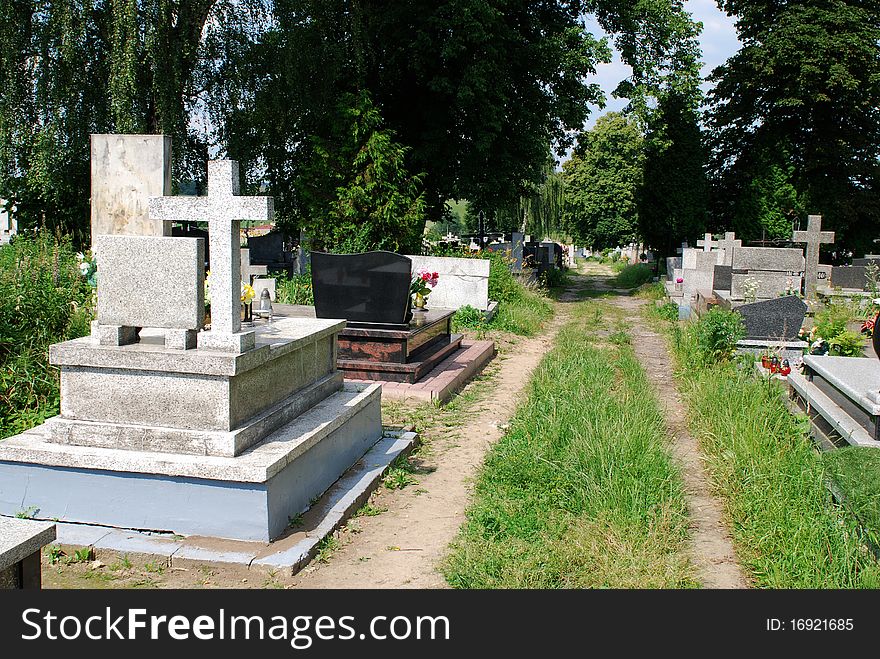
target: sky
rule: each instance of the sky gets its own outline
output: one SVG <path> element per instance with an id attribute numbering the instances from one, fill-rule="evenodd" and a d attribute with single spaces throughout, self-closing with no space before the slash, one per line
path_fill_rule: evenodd
<path id="1" fill-rule="evenodd" d="M 701 73 L 704 78 L 717 66 L 723 63 L 739 49 L 739 44 L 734 27 L 734 19 L 720 10 L 714 0 L 685 0 L 685 8 L 695 20 L 703 23 L 703 30 L 700 37 L 704 65 Z M 630 68 L 621 62 L 619 55 L 615 50 L 612 63 L 598 65 L 595 81 L 599 83 L 606 95 L 606 106 L 603 111 L 594 106 L 586 127 L 592 127 L 598 117 L 605 112 L 622 109 L 626 104 L 626 99 L 615 99 L 610 95 L 616 86 L 631 73 Z M 589 25 L 597 36 L 605 34 L 594 20 Z M 704 91 L 708 89 L 708 83 L 703 84 Z"/>

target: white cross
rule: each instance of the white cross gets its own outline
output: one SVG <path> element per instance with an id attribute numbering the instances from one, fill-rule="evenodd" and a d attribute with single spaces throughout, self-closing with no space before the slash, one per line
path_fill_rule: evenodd
<path id="1" fill-rule="evenodd" d="M 199 347 L 230 352 L 242 352 L 254 346 L 254 332 L 241 332 L 240 301 L 241 277 L 240 220 L 271 221 L 274 211 L 273 197 L 240 197 L 239 166 L 237 161 L 220 160 L 208 162 L 208 196 L 175 196 L 151 197 L 149 201 L 149 215 L 151 219 L 173 221 L 207 221 L 209 226 L 211 282 L 211 331 L 199 333 Z"/>
<path id="2" fill-rule="evenodd" d="M 793 233 L 792 241 L 798 243 L 806 243 L 807 247 L 805 271 L 805 293 L 807 297 L 815 297 L 818 281 L 818 271 L 820 251 L 820 245 L 834 242 L 835 232 L 821 231 L 821 215 L 808 215 L 808 226 L 806 231 L 797 231 Z"/>
<path id="3" fill-rule="evenodd" d="M 713 237 L 711 233 L 706 233 L 703 240 L 697 240 L 697 247 L 703 247 L 703 252 L 710 252 L 713 247 L 717 247 L 719 243 L 713 240 Z"/>

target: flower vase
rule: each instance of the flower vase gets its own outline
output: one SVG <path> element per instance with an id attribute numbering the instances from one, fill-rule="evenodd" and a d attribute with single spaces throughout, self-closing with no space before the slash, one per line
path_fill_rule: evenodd
<path id="1" fill-rule="evenodd" d="M 426 306 L 427 300 L 426 296 L 425 296 L 420 293 L 415 293 L 413 304 L 414 308 L 415 306 L 414 311 L 423 312 L 427 312 Z"/>

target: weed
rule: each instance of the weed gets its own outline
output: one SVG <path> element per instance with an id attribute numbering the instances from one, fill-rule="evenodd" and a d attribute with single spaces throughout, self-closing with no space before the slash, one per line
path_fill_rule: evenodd
<path id="1" fill-rule="evenodd" d="M 34 517 L 39 512 L 39 508 L 35 506 L 31 506 L 24 510 L 20 511 L 15 514 L 15 517 L 21 519 L 30 519 Z"/>
<path id="2" fill-rule="evenodd" d="M 388 510 L 387 508 L 380 507 L 372 505 L 369 502 L 364 504 L 361 508 L 356 511 L 355 516 L 356 517 L 373 516 L 377 516 Z"/>
<path id="3" fill-rule="evenodd" d="M 330 534 L 321 539 L 316 546 L 316 560 L 321 563 L 328 563 L 332 554 L 340 548 L 341 544 L 335 534 Z"/>
<path id="4" fill-rule="evenodd" d="M 46 554 L 48 558 L 50 564 L 56 564 L 64 558 L 65 554 L 59 546 L 55 545 L 52 545 L 46 548 Z"/>

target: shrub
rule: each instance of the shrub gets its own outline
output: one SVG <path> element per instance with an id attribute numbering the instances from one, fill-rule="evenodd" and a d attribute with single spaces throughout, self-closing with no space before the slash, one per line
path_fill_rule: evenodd
<path id="1" fill-rule="evenodd" d="M 829 341 L 846 330 L 846 326 L 851 316 L 851 311 L 848 306 L 839 304 L 830 304 L 816 314 L 816 335 L 828 341 Z"/>
<path id="2" fill-rule="evenodd" d="M 276 298 L 279 303 L 284 304 L 307 305 L 314 305 L 314 299 L 310 269 L 305 274 L 299 275 L 289 276 L 285 273 L 276 274 Z"/>
<path id="3" fill-rule="evenodd" d="M 745 336 L 745 329 L 742 322 L 742 317 L 735 312 L 715 307 L 702 316 L 695 325 L 696 341 L 697 349 L 703 362 L 709 364 L 715 363 L 729 359 L 735 352 L 737 342 Z"/>
<path id="4" fill-rule="evenodd" d="M 656 313 L 661 319 L 672 322 L 677 321 L 679 317 L 679 312 L 678 305 L 672 302 L 668 302 L 660 307 L 655 307 Z"/>
<path id="5" fill-rule="evenodd" d="M 456 331 L 463 328 L 475 330 L 483 329 L 485 325 L 485 316 L 481 311 L 469 305 L 466 305 L 458 309 L 453 318 L 453 330 Z"/>
<path id="6" fill-rule="evenodd" d="M 828 342 L 830 355 L 834 356 L 857 357 L 863 356 L 864 341 L 864 337 L 852 331 L 843 331 L 838 334 Z"/>
<path id="7" fill-rule="evenodd" d="M 649 282 L 653 279 L 653 272 L 650 266 L 643 264 L 627 265 L 617 276 L 614 281 L 614 286 L 620 288 L 626 288 L 630 289 L 638 287 Z"/>
<path id="8" fill-rule="evenodd" d="M 19 235 L 13 243 L 0 248 L 0 438 L 23 431 L 58 413 L 59 403 L 58 370 L 48 365 L 48 348 L 50 344 L 88 334 L 92 314 L 92 290 L 81 274 L 76 254 L 68 238 L 58 239 L 45 232 L 34 236 Z"/>

